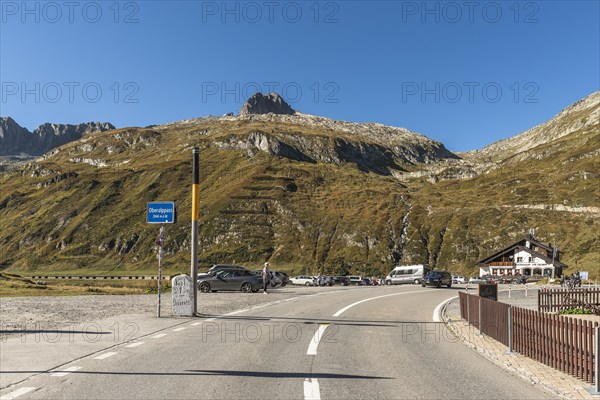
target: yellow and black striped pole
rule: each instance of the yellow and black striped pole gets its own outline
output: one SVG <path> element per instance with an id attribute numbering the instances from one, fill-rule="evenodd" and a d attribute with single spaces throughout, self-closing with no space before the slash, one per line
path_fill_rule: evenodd
<path id="1" fill-rule="evenodd" d="M 193 175 L 192 190 L 192 212 L 191 221 L 192 225 L 191 256 L 191 274 L 193 285 L 193 300 L 192 315 L 197 315 L 197 295 L 198 257 L 198 236 L 199 206 L 199 149 L 195 146 L 193 149 L 193 162 L 192 171 Z"/>

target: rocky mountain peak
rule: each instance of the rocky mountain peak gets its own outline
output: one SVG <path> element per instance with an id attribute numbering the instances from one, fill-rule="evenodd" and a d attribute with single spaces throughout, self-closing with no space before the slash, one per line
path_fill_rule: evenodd
<path id="1" fill-rule="evenodd" d="M 261 93 L 255 93 L 245 102 L 240 111 L 240 115 L 259 114 L 266 114 L 270 113 L 275 114 L 281 114 L 292 115 L 296 113 L 285 101 L 278 93 L 272 93 L 265 95 Z"/>
<path id="2" fill-rule="evenodd" d="M 0 156 L 7 156 L 21 154 L 28 154 L 34 156 L 39 156 L 54 148 L 81 138 L 86 135 L 113 129 L 116 129 L 112 124 L 105 122 L 88 122 L 75 125 L 69 124 L 57 124 L 45 123 L 41 125 L 32 132 L 22 127 L 10 117 L 0 117 Z"/>

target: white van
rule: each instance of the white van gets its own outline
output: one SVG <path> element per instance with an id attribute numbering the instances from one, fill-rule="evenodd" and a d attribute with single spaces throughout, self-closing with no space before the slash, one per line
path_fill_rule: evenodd
<path id="1" fill-rule="evenodd" d="M 388 275 L 385 281 L 387 285 L 396 284 L 402 284 L 406 283 L 413 284 L 420 284 L 423 278 L 423 275 L 430 271 L 429 265 L 418 264 L 420 265 L 399 266 L 394 268 Z"/>

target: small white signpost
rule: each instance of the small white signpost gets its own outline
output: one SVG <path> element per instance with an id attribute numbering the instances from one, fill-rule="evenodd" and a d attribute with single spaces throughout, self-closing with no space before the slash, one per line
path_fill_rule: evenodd
<path id="1" fill-rule="evenodd" d="M 171 224 L 176 222 L 176 208 L 174 202 L 147 202 L 147 213 L 146 215 L 147 223 L 152 224 L 161 224 L 159 237 L 156 243 L 159 247 L 159 267 L 158 274 L 157 317 L 160 318 L 162 281 L 162 264 L 163 246 L 165 239 L 165 233 L 164 224 L 167 223 Z"/>
<path id="2" fill-rule="evenodd" d="M 172 279 L 172 307 L 173 315 L 178 316 L 193 316 L 193 291 L 192 278 L 187 275 L 178 275 Z"/>

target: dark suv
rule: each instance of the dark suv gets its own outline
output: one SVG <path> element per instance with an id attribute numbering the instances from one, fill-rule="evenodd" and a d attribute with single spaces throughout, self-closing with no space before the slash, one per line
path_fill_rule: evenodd
<path id="1" fill-rule="evenodd" d="M 439 288 L 444 285 L 450 288 L 452 284 L 452 277 L 450 273 L 446 271 L 437 271 L 433 270 L 426 274 L 423 278 L 422 287 L 429 286 L 434 286 Z"/>

